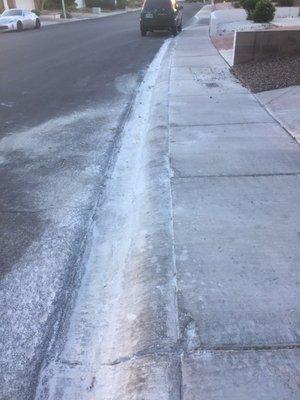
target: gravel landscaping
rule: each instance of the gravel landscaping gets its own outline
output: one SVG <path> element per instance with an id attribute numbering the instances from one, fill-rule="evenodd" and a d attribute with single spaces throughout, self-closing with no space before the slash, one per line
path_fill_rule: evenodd
<path id="1" fill-rule="evenodd" d="M 249 88 L 254 93 L 281 88 L 296 85 L 300 85 L 300 56 L 293 56 L 295 57 L 280 58 L 238 65 L 232 67 L 231 69 L 234 75 L 241 81 L 243 85 Z"/>

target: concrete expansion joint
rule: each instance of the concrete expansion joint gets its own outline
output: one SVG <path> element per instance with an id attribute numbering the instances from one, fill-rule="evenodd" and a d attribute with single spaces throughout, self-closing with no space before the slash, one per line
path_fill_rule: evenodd
<path id="1" fill-rule="evenodd" d="M 20 214 L 22 213 L 27 214 L 31 214 L 42 213 L 53 210 L 57 210 L 57 207 L 53 206 L 53 207 L 42 208 L 32 209 L 25 209 L 27 208 L 21 209 L 6 209 L 4 210 L 0 209 L 0 213 L 5 214 Z M 59 207 L 59 210 L 79 210 L 83 212 L 93 211 L 95 209 L 92 207 L 86 207 L 88 208 L 77 206 L 73 206 L 75 207 L 69 206 Z"/>
<path id="2" fill-rule="evenodd" d="M 282 121 L 279 118 L 277 113 L 273 113 L 270 108 L 269 108 L 272 102 L 285 95 L 287 93 L 285 92 L 265 104 L 261 101 L 257 95 L 253 95 L 258 103 L 274 121 L 274 123 L 275 123 L 281 127 L 293 140 L 293 141 L 299 145 L 300 145 L 300 143 L 295 136 L 292 129 L 290 129 L 288 125 Z"/>
<path id="3" fill-rule="evenodd" d="M 278 343 L 262 344 L 240 345 L 228 344 L 212 346 L 203 345 L 189 349 L 187 349 L 187 342 L 182 338 L 172 347 L 155 350 L 152 348 L 142 350 L 127 356 L 120 357 L 110 362 L 105 363 L 101 363 L 101 366 L 114 366 L 132 361 L 138 359 L 142 359 L 150 357 L 177 357 L 181 368 L 181 360 L 183 357 L 190 356 L 206 352 L 231 352 L 254 351 L 272 351 L 291 350 L 300 349 L 300 343 Z M 60 362 L 71 366 L 72 367 L 81 364 L 78 362 L 74 362 L 62 361 Z"/>
<path id="4" fill-rule="evenodd" d="M 116 359 L 110 362 L 105 363 L 101 363 L 102 366 L 113 366 L 121 364 L 137 359 L 141 359 L 151 357 L 158 357 L 173 356 L 177 356 L 181 353 L 177 350 L 175 345 L 173 349 L 162 348 L 158 350 L 154 350 L 151 346 L 151 348 L 142 350 L 127 356 L 124 356 Z"/>
<path id="5" fill-rule="evenodd" d="M 205 57 L 214 57 L 218 54 L 217 53 L 215 54 L 211 54 L 201 55 L 197 54 L 193 55 L 189 55 L 189 59 L 190 58 L 198 57 L 197 58 L 203 57 L 207 58 Z M 175 57 L 180 58 L 186 58 L 186 55 L 179 55 L 179 54 Z"/>
<path id="6" fill-rule="evenodd" d="M 253 174 L 228 174 L 206 175 L 181 175 L 173 166 L 172 168 L 176 175 L 171 178 L 172 180 L 181 179 L 198 178 L 196 179 L 217 178 L 253 178 L 266 177 L 287 176 L 299 176 L 300 172 L 282 173 L 265 173 L 257 174 L 259 173 Z"/>
<path id="7" fill-rule="evenodd" d="M 238 122 L 215 123 L 213 124 L 209 123 L 197 124 L 178 124 L 174 123 L 170 124 L 171 127 L 176 128 L 180 128 L 199 127 L 221 126 L 242 125 L 254 125 L 256 124 L 261 125 L 266 124 L 271 125 L 269 124 L 277 125 L 278 123 L 274 120 L 275 121 L 270 121 L 256 122 L 258 121 Z M 192 97 L 194 96 L 190 96 L 188 97 Z"/>
<path id="8" fill-rule="evenodd" d="M 190 355 L 202 352 L 210 351 L 213 352 L 231 352 L 238 351 L 236 352 L 247 351 L 274 351 L 287 350 L 300 349 L 300 343 L 271 343 L 269 344 L 262 344 L 240 345 L 234 345 L 232 344 L 216 346 L 201 346 L 198 348 L 194 348 L 184 353 L 186 355 Z"/>
<path id="9" fill-rule="evenodd" d="M 264 104 L 268 105 L 277 100 L 283 96 L 289 91 L 289 87 L 287 87 L 286 90 L 274 97 L 269 101 L 268 101 Z M 255 96 L 259 103 L 264 107 L 261 102 L 257 97 L 258 96 Z M 274 118 L 272 114 L 270 112 L 269 114 Z"/>

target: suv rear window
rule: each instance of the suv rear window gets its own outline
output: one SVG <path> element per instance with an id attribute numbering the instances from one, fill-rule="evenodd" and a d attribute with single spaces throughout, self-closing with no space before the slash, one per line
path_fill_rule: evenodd
<path id="1" fill-rule="evenodd" d="M 147 10 L 164 9 L 172 9 L 172 5 L 171 0 L 146 0 L 144 4 L 143 8 Z"/>

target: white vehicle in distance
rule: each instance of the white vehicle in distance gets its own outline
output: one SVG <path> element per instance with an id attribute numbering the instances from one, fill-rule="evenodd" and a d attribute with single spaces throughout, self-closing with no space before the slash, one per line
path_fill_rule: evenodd
<path id="1" fill-rule="evenodd" d="M 22 9 L 10 9 L 3 12 L 0 16 L 0 32 L 11 31 L 16 31 L 20 32 L 24 29 L 38 29 L 41 27 L 41 23 L 39 17 L 34 13 L 30 11 Z"/>

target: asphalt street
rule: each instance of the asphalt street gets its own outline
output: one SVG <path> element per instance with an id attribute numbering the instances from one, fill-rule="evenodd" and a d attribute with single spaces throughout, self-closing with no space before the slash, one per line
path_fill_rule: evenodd
<path id="1" fill-rule="evenodd" d="M 45 27 L 39 31 L 32 30 L 24 31 L 21 35 L 15 32 L 1 35 L 0 40 L 1 63 L 0 68 L 0 82 L 1 96 L 0 109 L 1 123 L 0 130 L 1 134 L 25 127 L 31 127 L 58 116 L 110 100 L 119 93 L 114 83 L 116 79 L 128 75 L 141 76 L 143 71 L 151 61 L 163 42 L 169 35 L 165 33 L 157 33 L 145 38 L 141 37 L 139 31 L 139 11 L 120 15 L 87 21 L 81 21 L 58 25 Z M 200 9 L 200 4 L 186 4 L 184 8 L 184 24 Z"/>
<path id="2" fill-rule="evenodd" d="M 0 41 L 0 229 L 1 236 L 0 268 L 0 338 L 0 399 L 21 400 L 33 399 L 40 368 L 44 360 L 49 354 L 49 343 L 59 335 L 60 323 L 69 311 L 75 285 L 79 285 L 82 272 L 82 256 L 88 243 L 90 228 L 93 222 L 95 208 L 102 202 L 101 194 L 120 142 L 120 135 L 138 86 L 148 66 L 168 35 L 159 33 L 142 38 L 139 32 L 139 12 L 134 12 L 105 18 L 46 27 L 38 31 L 1 34 Z M 185 24 L 201 8 L 201 4 L 185 4 L 184 9 Z"/>

